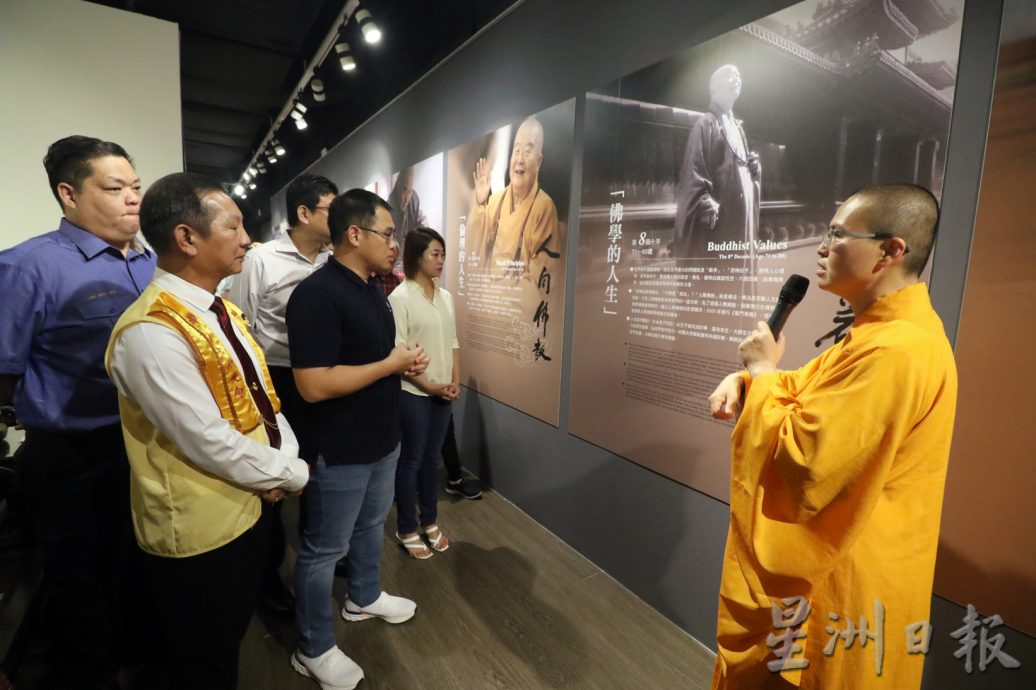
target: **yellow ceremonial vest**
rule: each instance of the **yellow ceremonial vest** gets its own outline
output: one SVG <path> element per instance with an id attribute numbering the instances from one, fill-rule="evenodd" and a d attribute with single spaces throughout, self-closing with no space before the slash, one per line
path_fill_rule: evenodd
<path id="1" fill-rule="evenodd" d="M 260 514 L 260 501 L 255 491 L 231 483 L 196 466 L 146 417 L 138 404 L 119 393 L 121 423 L 131 470 L 130 484 L 132 517 L 136 539 L 144 551 L 159 556 L 179 558 L 208 552 L 230 542 L 255 524 Z M 179 333 L 191 347 L 200 371 L 224 418 L 239 432 L 263 444 L 269 443 L 261 415 L 246 387 L 242 373 L 220 338 L 191 310 L 152 282 L 116 323 L 105 356 L 105 364 L 110 377 L 110 356 L 116 342 L 126 328 L 139 323 L 154 323 L 168 327 Z M 240 311 L 232 304 L 226 302 L 227 310 L 257 357 L 267 391 L 275 412 L 280 408 L 261 350 L 252 338 Z"/>

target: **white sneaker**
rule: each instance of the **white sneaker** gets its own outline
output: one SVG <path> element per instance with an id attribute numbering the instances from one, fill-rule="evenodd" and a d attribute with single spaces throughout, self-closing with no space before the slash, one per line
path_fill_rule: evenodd
<path id="1" fill-rule="evenodd" d="M 378 599 L 370 605 L 362 608 L 358 606 L 347 597 L 340 615 L 347 621 L 355 622 L 377 617 L 382 619 L 389 623 L 394 624 L 402 623 L 412 618 L 416 611 L 416 603 L 408 599 L 394 596 L 382 591 Z"/>
<path id="2" fill-rule="evenodd" d="M 316 680 L 323 690 L 351 690 L 357 686 L 364 676 L 362 669 L 336 646 L 318 657 L 312 658 L 302 655 L 300 651 L 296 650 L 291 657 L 291 664 L 294 670 L 304 676 Z"/>

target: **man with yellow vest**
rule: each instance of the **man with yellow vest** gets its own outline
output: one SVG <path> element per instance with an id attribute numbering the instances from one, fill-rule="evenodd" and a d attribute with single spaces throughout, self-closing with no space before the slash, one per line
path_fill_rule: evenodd
<path id="1" fill-rule="evenodd" d="M 957 379 L 952 350 L 920 276 L 934 243 L 939 208 L 930 191 L 907 184 L 868 186 L 849 197 L 837 210 L 818 248 L 818 287 L 846 299 L 856 316 L 847 337 L 798 370 L 784 371 L 776 368 L 784 352 L 784 335 L 776 341 L 763 321 L 738 349 L 746 371 L 726 377 L 709 399 L 714 417 L 733 418 L 743 394 L 742 412 L 733 433 L 730 523 L 720 590 L 713 690 L 800 688 L 812 690 L 841 688 L 910 690 L 921 686 L 941 510 L 957 396 Z"/>
<path id="2" fill-rule="evenodd" d="M 249 238 L 239 209 L 215 181 L 190 173 L 173 173 L 152 184 L 141 205 L 141 230 L 159 257 L 153 281 L 116 323 L 106 355 L 106 366 L 118 390 L 122 427 L 131 469 L 131 506 L 135 535 L 142 551 L 163 645 L 162 653 L 170 688 L 236 688 L 239 646 L 252 616 L 267 550 L 269 524 L 262 518 L 260 500 L 277 501 L 287 493 L 298 493 L 308 481 L 308 466 L 298 458 L 298 442 L 283 416 L 262 354 L 237 308 L 213 295 L 223 277 L 240 272 Z"/>

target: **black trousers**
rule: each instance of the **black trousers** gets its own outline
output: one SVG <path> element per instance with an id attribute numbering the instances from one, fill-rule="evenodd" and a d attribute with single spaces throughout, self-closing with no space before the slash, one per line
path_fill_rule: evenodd
<path id="1" fill-rule="evenodd" d="M 42 631 L 47 647 L 43 688 L 93 688 L 111 686 L 120 665 L 136 662 L 132 641 L 139 640 L 139 631 L 126 621 L 129 614 L 143 612 L 140 600 L 141 578 L 133 540 L 129 504 L 129 469 L 120 425 L 115 425 L 88 432 L 63 434 L 29 428 L 18 461 L 19 479 L 25 493 L 26 509 L 44 564 Z"/>
<path id="2" fill-rule="evenodd" d="M 270 522 L 268 511 L 263 511 L 259 521 L 251 528 L 229 543 L 212 551 L 184 558 L 169 558 L 142 553 L 161 639 L 163 665 L 169 689 L 207 690 L 211 689 L 232 690 L 236 689 L 240 645 L 253 615 L 267 551 Z"/>
<path id="3" fill-rule="evenodd" d="M 454 419 L 451 413 L 441 453 L 445 467 L 446 467 L 448 480 L 455 482 L 462 479 L 463 477 L 455 435 Z"/>
<path id="4" fill-rule="evenodd" d="M 311 464 L 316 463 L 316 453 L 307 440 L 310 435 L 306 433 L 306 425 L 305 402 L 298 390 L 290 367 L 270 366 L 269 370 L 274 387 L 282 406 L 281 411 L 291 426 L 300 444 L 300 457 Z"/>

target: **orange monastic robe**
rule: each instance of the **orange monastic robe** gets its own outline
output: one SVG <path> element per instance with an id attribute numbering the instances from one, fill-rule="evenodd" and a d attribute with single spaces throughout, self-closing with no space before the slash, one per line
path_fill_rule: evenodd
<path id="1" fill-rule="evenodd" d="M 544 256 L 553 258 L 558 256 L 558 220 L 556 207 L 552 199 L 537 184 L 517 207 L 513 204 L 512 188 L 509 184 L 503 191 L 492 194 L 485 205 L 475 205 L 469 213 L 468 228 L 475 240 L 472 247 L 480 258 L 482 266 L 494 274 L 519 276 L 532 274 L 532 278 L 536 280 L 538 273 L 532 266 Z"/>
<path id="2" fill-rule="evenodd" d="M 743 410 L 732 437 L 731 518 L 721 583 L 717 632 L 719 650 L 712 688 L 743 689 L 797 685 L 803 688 L 891 688 L 905 690 L 920 687 L 924 655 L 907 653 L 906 627 L 929 618 L 940 517 L 957 394 L 957 379 L 952 350 L 921 282 L 880 298 L 857 318 L 847 337 L 799 370 L 762 375 L 748 382 Z M 788 662 L 808 661 L 808 669 L 771 672 L 766 663 L 778 660 L 767 635 L 782 636 L 789 629 L 776 627 L 770 605 L 795 596 L 807 597 L 811 612 L 800 630 L 807 635 L 797 640 L 803 649 L 789 657 Z M 846 630 L 848 617 L 859 629 L 862 615 L 872 633 L 876 630 L 875 601 L 883 608 L 881 675 L 876 674 L 876 640 L 870 638 L 862 649 L 857 638 L 847 650 L 841 637 L 829 657 L 824 651 L 832 636 L 825 629 Z"/>

